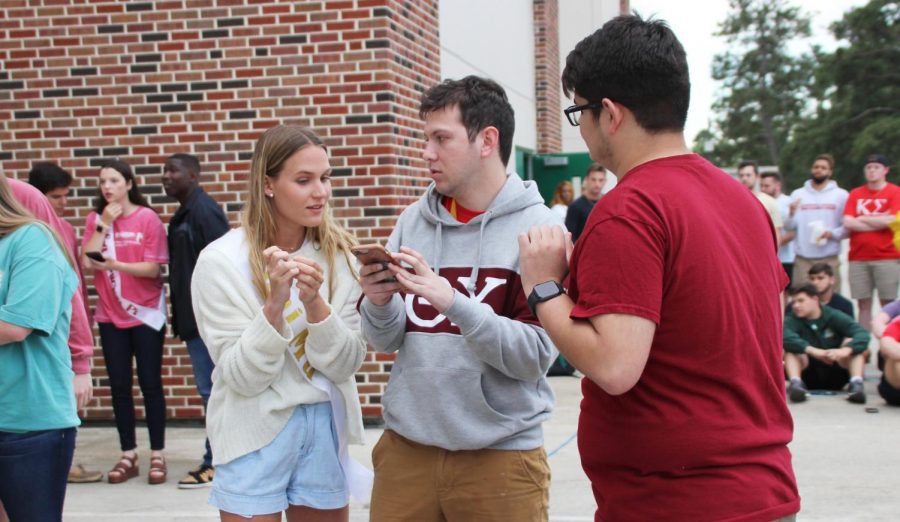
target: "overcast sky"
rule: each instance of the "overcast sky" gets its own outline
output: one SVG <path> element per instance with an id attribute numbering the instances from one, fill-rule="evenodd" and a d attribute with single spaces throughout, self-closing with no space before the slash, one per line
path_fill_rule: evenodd
<path id="1" fill-rule="evenodd" d="M 692 84 L 692 96 L 686 129 L 686 136 L 690 144 L 697 133 L 706 127 L 717 86 L 711 78 L 711 67 L 713 56 L 725 50 L 724 39 L 712 35 L 717 31 L 718 23 L 726 18 L 728 6 L 728 0 L 696 0 L 688 2 L 672 0 L 631 0 L 631 7 L 645 17 L 655 14 L 657 18 L 666 20 L 684 45 L 688 58 Z M 827 28 L 831 23 L 839 19 L 845 11 L 853 7 L 866 4 L 866 0 L 795 0 L 792 2 L 811 15 L 812 37 L 809 42 L 818 44 L 827 49 L 831 49 L 836 45 Z"/>

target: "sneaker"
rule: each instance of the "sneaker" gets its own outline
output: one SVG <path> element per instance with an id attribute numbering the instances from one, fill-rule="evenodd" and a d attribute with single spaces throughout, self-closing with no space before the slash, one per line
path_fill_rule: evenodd
<path id="1" fill-rule="evenodd" d="M 864 386 L 863 382 L 855 381 L 850 381 L 848 388 L 848 393 L 847 400 L 852 403 L 861 404 L 866 404 L 866 395 L 864 390 Z"/>
<path id="2" fill-rule="evenodd" d="M 187 476 L 178 482 L 178 489 L 197 489 L 211 486 L 213 481 L 215 471 L 213 466 L 202 464 L 196 469 L 188 472 Z"/>
<path id="3" fill-rule="evenodd" d="M 67 481 L 70 483 L 92 483 L 101 481 L 103 477 L 103 473 L 99 471 L 91 470 L 81 464 L 77 464 L 72 466 L 69 472 Z"/>
<path id="4" fill-rule="evenodd" d="M 804 384 L 800 381 L 791 381 L 787 389 L 787 394 L 791 402 L 796 403 L 802 402 L 806 401 L 807 397 L 808 391 Z"/>

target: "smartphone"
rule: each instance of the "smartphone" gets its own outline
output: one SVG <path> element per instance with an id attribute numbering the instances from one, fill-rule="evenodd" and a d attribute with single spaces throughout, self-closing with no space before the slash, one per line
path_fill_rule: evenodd
<path id="1" fill-rule="evenodd" d="M 379 244 L 366 244 L 351 247 L 351 253 L 354 254 L 362 265 L 387 263 L 399 266 L 399 263 L 394 260 L 387 249 L 383 246 Z M 398 281 L 395 277 L 390 277 L 380 281 L 384 283 L 394 283 Z"/>
<path id="2" fill-rule="evenodd" d="M 362 265 L 381 263 L 385 263 L 398 264 L 391 256 L 388 250 L 383 246 L 379 244 L 366 244 L 351 247 L 351 253 L 354 254 Z"/>
<path id="3" fill-rule="evenodd" d="M 106 261 L 105 257 L 99 252 L 95 251 L 88 251 L 84 253 L 87 257 L 98 262 L 102 263 Z"/>

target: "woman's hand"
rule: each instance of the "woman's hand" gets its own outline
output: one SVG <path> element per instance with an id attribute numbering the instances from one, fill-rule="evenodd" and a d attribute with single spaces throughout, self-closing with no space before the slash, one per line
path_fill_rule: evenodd
<path id="1" fill-rule="evenodd" d="M 316 261 L 300 256 L 296 256 L 292 258 L 301 272 L 295 277 L 295 284 L 298 290 L 298 296 L 302 303 L 307 314 L 307 320 L 311 323 L 318 323 L 327 318 L 330 313 L 330 308 L 321 296 L 320 289 L 324 279 L 323 269 Z"/>
<path id="2" fill-rule="evenodd" d="M 117 218 L 121 216 L 123 212 L 123 208 L 120 204 L 116 203 L 110 203 L 105 207 L 101 217 L 102 224 L 106 226 L 110 226 Z"/>
<path id="3" fill-rule="evenodd" d="M 275 246 L 270 246 L 263 253 L 269 280 L 269 294 L 264 305 L 264 313 L 267 319 L 276 330 L 281 331 L 283 324 L 284 305 L 290 298 L 290 289 L 295 277 L 300 273 L 300 269 L 295 261 L 290 260 L 288 253 Z"/>
<path id="4" fill-rule="evenodd" d="M 104 271 L 111 270 L 115 271 L 120 269 L 119 263 L 116 259 L 109 257 L 105 257 L 105 262 L 100 262 L 94 259 L 87 257 L 90 269 Z"/>

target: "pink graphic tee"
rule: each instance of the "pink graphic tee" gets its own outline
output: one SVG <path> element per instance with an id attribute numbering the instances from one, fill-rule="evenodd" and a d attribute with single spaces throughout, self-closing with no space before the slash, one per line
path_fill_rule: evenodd
<path id="1" fill-rule="evenodd" d="M 131 215 L 119 217 L 113 224 L 113 230 L 117 260 L 125 263 L 146 262 L 154 262 L 163 264 L 168 262 L 168 251 L 164 225 L 156 213 L 151 208 L 139 207 Z M 118 328 L 130 328 L 144 324 L 124 311 L 105 271 L 94 271 L 94 283 L 98 296 L 98 305 L 94 316 L 97 322 L 111 323 Z M 161 275 L 155 278 L 136 277 L 120 271 L 122 295 L 125 299 L 149 308 L 157 308 L 163 289 L 163 281 Z M 96 226 L 97 215 L 94 211 L 86 217 L 85 234 L 82 243 L 83 249 Z"/>

